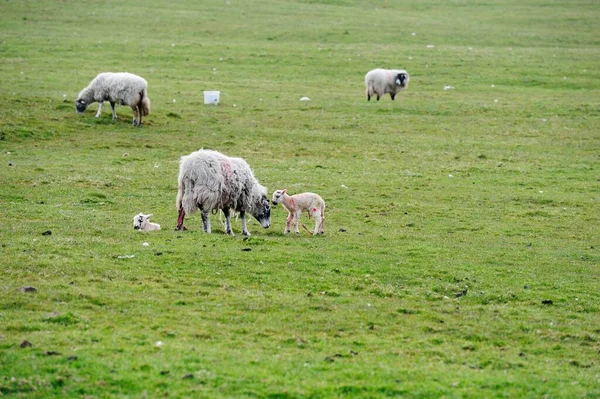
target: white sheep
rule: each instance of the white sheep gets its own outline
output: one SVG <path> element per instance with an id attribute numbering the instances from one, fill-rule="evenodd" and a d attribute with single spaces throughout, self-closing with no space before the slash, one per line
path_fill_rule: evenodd
<path id="1" fill-rule="evenodd" d="M 191 214 L 200 208 L 204 232 L 211 233 L 209 213 L 214 210 L 222 210 L 226 218 L 226 233 L 234 237 L 230 220 L 230 211 L 239 212 L 242 224 L 242 231 L 245 236 L 250 235 L 246 225 L 246 212 L 250 212 L 259 222 L 263 228 L 268 228 L 270 224 L 270 207 L 266 188 L 260 185 L 246 161 L 240 158 L 229 157 L 216 151 L 202 149 L 187 156 L 181 156 L 178 183 L 178 190 L 176 205 L 179 213 L 176 230 L 185 230 L 183 223 L 186 214 Z"/>
<path id="2" fill-rule="evenodd" d="M 272 200 L 274 205 L 281 203 L 288 212 L 284 234 L 290 233 L 292 223 L 295 233 L 299 235 L 298 223 L 302 212 L 305 211 L 315 219 L 315 227 L 312 235 L 324 234 L 325 208 L 325 201 L 318 195 L 310 192 L 293 195 L 291 196 L 287 194 L 287 189 L 277 190 L 273 193 Z"/>
<path id="3" fill-rule="evenodd" d="M 365 76 L 366 94 L 369 102 L 371 98 L 376 93 L 377 102 L 386 93 L 390 93 L 391 99 L 394 100 L 397 92 L 407 88 L 410 80 L 408 72 L 404 70 L 375 69 L 368 72 Z"/>
<path id="4" fill-rule="evenodd" d="M 83 114 L 89 105 L 95 102 L 99 103 L 98 110 L 95 116 L 96 118 L 100 117 L 103 104 L 104 101 L 109 101 L 111 105 L 113 121 L 117 119 L 115 108 L 115 104 L 128 105 L 133 109 L 133 125 L 137 126 L 141 125 L 143 117 L 149 115 L 150 111 L 150 100 L 147 95 L 147 84 L 146 80 L 139 76 L 128 73 L 116 73 L 106 72 L 99 74 L 91 81 L 89 85 L 80 92 L 75 102 L 77 114 Z"/>
<path id="5" fill-rule="evenodd" d="M 146 215 L 142 213 L 140 213 L 133 217 L 133 227 L 135 230 L 146 231 L 157 231 L 161 229 L 159 224 L 148 221 L 154 215 L 150 214 Z"/>

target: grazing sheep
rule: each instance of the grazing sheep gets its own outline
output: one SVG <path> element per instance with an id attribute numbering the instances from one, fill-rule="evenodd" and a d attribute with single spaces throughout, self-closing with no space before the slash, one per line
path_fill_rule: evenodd
<path id="1" fill-rule="evenodd" d="M 150 222 L 149 220 L 152 214 L 145 215 L 141 213 L 133 217 L 133 228 L 137 230 L 146 231 L 157 231 L 161 229 L 159 224 Z"/>
<path id="2" fill-rule="evenodd" d="M 109 101 L 111 105 L 113 121 L 117 119 L 115 108 L 115 104 L 128 105 L 132 108 L 134 117 L 132 125 L 137 126 L 141 125 L 143 117 L 149 115 L 150 111 L 150 101 L 147 95 L 147 84 L 146 80 L 139 76 L 128 73 L 115 73 L 108 72 L 101 73 L 94 78 L 89 85 L 80 92 L 75 102 L 77 114 L 83 114 L 89 105 L 95 102 L 99 103 L 98 110 L 95 117 L 100 118 L 102 107 L 104 101 Z"/>
<path id="3" fill-rule="evenodd" d="M 289 233 L 291 229 L 291 224 L 293 224 L 296 234 L 299 234 L 298 224 L 300 216 L 303 211 L 307 211 L 309 217 L 313 216 L 315 220 L 315 227 L 312 235 L 324 234 L 324 227 L 325 215 L 324 217 L 325 204 L 324 200 L 318 195 L 314 193 L 303 193 L 289 196 L 286 189 L 283 190 L 276 190 L 273 194 L 272 201 L 274 205 L 281 203 L 288 212 L 284 234 Z"/>
<path id="4" fill-rule="evenodd" d="M 408 71 L 402 70 L 375 69 L 368 72 L 365 76 L 366 93 L 368 101 L 370 101 L 372 95 L 376 94 L 377 101 L 386 93 L 390 93 L 391 99 L 394 100 L 397 92 L 408 87 L 409 79 Z"/>
<path id="5" fill-rule="evenodd" d="M 179 212 L 176 230 L 185 230 L 183 223 L 186 214 L 191 214 L 200 208 L 204 232 L 211 233 L 209 215 L 211 211 L 221 209 L 226 217 L 226 233 L 234 237 L 229 216 L 231 210 L 239 212 L 242 223 L 242 231 L 245 236 L 251 235 L 246 226 L 246 212 L 250 212 L 258 221 L 263 228 L 268 228 L 270 224 L 270 207 L 266 188 L 259 184 L 248 164 L 243 159 L 230 157 L 216 151 L 202 149 L 187 156 L 181 156 L 178 183 L 178 190 L 176 205 Z"/>

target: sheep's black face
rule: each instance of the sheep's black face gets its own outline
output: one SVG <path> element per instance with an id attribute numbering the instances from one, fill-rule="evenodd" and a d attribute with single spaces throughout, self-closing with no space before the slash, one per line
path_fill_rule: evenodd
<path id="1" fill-rule="evenodd" d="M 136 230 L 140 230 L 145 220 L 145 218 L 142 214 L 134 216 L 133 221 L 133 228 Z"/>
<path id="2" fill-rule="evenodd" d="M 86 109 L 88 105 L 85 101 L 81 99 L 77 99 L 75 102 L 76 108 L 77 113 L 82 114 L 83 114 Z"/>
<path id="3" fill-rule="evenodd" d="M 397 85 L 402 87 L 406 86 L 406 82 L 408 79 L 408 75 L 405 73 L 401 73 L 397 75 L 397 77 L 396 81 Z"/>
<path id="4" fill-rule="evenodd" d="M 260 223 L 263 228 L 270 228 L 270 204 L 268 199 L 266 196 L 262 196 L 260 200 L 256 205 L 252 213 L 253 217 Z"/>

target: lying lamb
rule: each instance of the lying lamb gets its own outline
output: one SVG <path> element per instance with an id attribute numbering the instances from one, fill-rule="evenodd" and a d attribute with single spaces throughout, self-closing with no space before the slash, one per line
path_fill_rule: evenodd
<path id="1" fill-rule="evenodd" d="M 270 224 L 270 207 L 266 188 L 259 184 L 248 164 L 243 159 L 230 157 L 215 151 L 201 149 L 186 156 L 181 157 L 178 181 L 178 190 L 176 205 L 179 212 L 176 230 L 185 230 L 183 223 L 186 214 L 191 214 L 200 208 L 204 232 L 211 233 L 209 213 L 214 210 L 221 209 L 226 217 L 226 233 L 233 236 L 230 219 L 230 210 L 239 212 L 242 223 L 242 231 L 245 236 L 250 235 L 246 225 L 246 212 L 250 212 L 259 222 L 263 228 L 268 228 Z"/>
<path id="2" fill-rule="evenodd" d="M 410 79 L 407 71 L 403 70 L 374 69 L 368 72 L 365 77 L 366 93 L 368 101 L 370 101 L 372 95 L 376 94 L 377 101 L 386 93 L 390 93 L 391 99 L 394 100 L 397 92 L 407 88 Z"/>
<path id="3" fill-rule="evenodd" d="M 82 115 L 89 105 L 95 102 L 99 103 L 98 110 L 95 117 L 100 118 L 102 107 L 104 101 L 109 101 L 111 105 L 113 121 L 117 119 L 115 108 L 115 104 L 128 105 L 132 108 L 134 116 L 132 125 L 137 126 L 141 125 L 143 117 L 149 115 L 150 111 L 150 101 L 147 95 L 147 84 L 146 80 L 136 75 L 128 73 L 113 73 L 108 72 L 97 75 L 89 85 L 80 92 L 75 103 L 77 112 Z"/>
<path id="4" fill-rule="evenodd" d="M 303 193 L 289 196 L 286 189 L 283 190 L 276 190 L 273 194 L 272 201 L 274 205 L 281 203 L 288 212 L 284 234 L 289 233 L 293 222 L 295 233 L 299 234 L 298 224 L 300 216 L 303 211 L 307 211 L 309 216 L 313 216 L 315 220 L 315 227 L 312 235 L 324 234 L 324 227 L 325 215 L 324 217 L 325 204 L 324 200 L 318 195 L 314 193 Z"/>
<path id="5" fill-rule="evenodd" d="M 156 231 L 161 229 L 159 224 L 150 222 L 149 220 L 152 214 L 145 215 L 141 213 L 133 217 L 133 227 L 135 230 L 148 231 Z"/>

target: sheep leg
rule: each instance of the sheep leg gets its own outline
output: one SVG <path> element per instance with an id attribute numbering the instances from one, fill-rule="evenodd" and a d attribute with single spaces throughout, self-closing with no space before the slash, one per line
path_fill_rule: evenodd
<path id="1" fill-rule="evenodd" d="M 313 233 L 313 235 L 316 235 L 320 233 L 321 221 L 321 213 L 316 209 L 318 208 L 312 208 L 310 214 L 314 217 L 315 221 L 315 227 Z"/>
<path id="2" fill-rule="evenodd" d="M 293 218 L 293 213 L 291 212 L 289 212 L 286 221 L 286 227 L 284 231 L 284 234 L 286 234 L 290 232 L 291 230 L 291 225 Z"/>
<path id="3" fill-rule="evenodd" d="M 95 117 L 98 118 L 101 116 L 102 107 L 103 105 L 103 101 L 101 101 L 97 104 L 99 104 L 98 107 L 97 113 L 96 113 Z"/>
<path id="4" fill-rule="evenodd" d="M 395 100 L 396 93 L 390 93 L 391 99 L 394 100 Z"/>
<path id="5" fill-rule="evenodd" d="M 138 117 L 138 113 L 137 106 L 138 105 L 130 107 L 132 108 L 134 117 L 133 118 L 133 126 L 139 126 Z"/>
<path id="6" fill-rule="evenodd" d="M 112 112 L 112 119 L 114 120 L 118 119 L 117 118 L 115 107 L 115 103 L 114 101 L 110 101 L 111 108 Z"/>
<path id="7" fill-rule="evenodd" d="M 301 211 L 299 210 L 294 213 L 293 223 L 294 229 L 296 235 L 299 235 L 299 219 L 301 215 Z"/>
<path id="8" fill-rule="evenodd" d="M 185 216 L 185 212 L 182 207 L 179 211 L 179 212 L 176 229 L 175 228 L 176 231 L 187 230 L 187 229 L 184 225 L 183 227 L 183 223 Z"/>
<path id="9" fill-rule="evenodd" d="M 378 93 L 376 97 L 377 101 L 381 100 L 380 99 L 380 97 Z"/>
<path id="10" fill-rule="evenodd" d="M 144 92 L 140 93 L 140 100 L 137 105 L 138 111 L 139 121 L 138 126 L 142 124 L 143 116 L 143 106 L 142 102 L 143 98 L 143 93 Z"/>
<path id="11" fill-rule="evenodd" d="M 247 237 L 251 235 L 250 234 L 247 228 L 246 221 L 246 215 L 244 210 L 242 210 L 240 211 L 240 215 L 242 226 L 242 230 L 243 234 Z"/>
<path id="12" fill-rule="evenodd" d="M 224 208 L 223 211 L 226 221 L 226 233 L 230 235 L 231 236 L 235 236 L 235 235 L 232 230 L 230 219 L 230 209 L 228 208 Z"/>
<path id="13" fill-rule="evenodd" d="M 205 233 L 211 233 L 211 228 L 209 216 L 209 212 L 207 211 L 202 210 L 201 213 L 202 220 L 203 224 L 203 229 Z"/>

